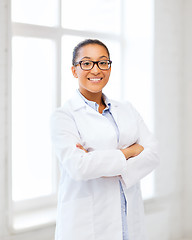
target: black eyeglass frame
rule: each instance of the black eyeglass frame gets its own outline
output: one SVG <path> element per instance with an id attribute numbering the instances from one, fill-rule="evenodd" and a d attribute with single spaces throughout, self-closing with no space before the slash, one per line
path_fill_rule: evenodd
<path id="1" fill-rule="evenodd" d="M 93 69 L 94 65 L 96 64 L 99 69 L 105 71 L 105 70 L 109 70 L 111 66 L 112 62 L 111 60 L 104 60 L 96 61 L 86 60 L 82 60 L 82 61 L 76 62 L 75 62 L 74 66 L 77 66 L 79 64 L 82 70 L 87 71 L 91 71 L 89 70 Z M 92 68 L 88 69 L 83 69 L 81 65 L 83 63 L 81 62 L 85 62 L 86 61 L 94 63 L 93 64 Z M 107 61 L 109 65 L 109 68 L 105 69 L 101 69 L 99 66 L 99 62 L 103 62 L 101 61 Z"/>

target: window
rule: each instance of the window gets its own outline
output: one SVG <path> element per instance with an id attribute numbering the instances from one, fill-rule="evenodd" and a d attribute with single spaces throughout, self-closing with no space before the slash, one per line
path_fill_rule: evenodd
<path id="1" fill-rule="evenodd" d="M 12 41 L 13 50 L 12 54 L 13 58 L 12 93 L 12 158 L 13 165 L 12 172 L 12 190 L 13 188 L 12 196 L 14 201 L 19 201 L 52 194 L 54 188 L 52 178 L 52 171 L 53 167 L 51 149 L 51 145 L 49 139 L 49 122 L 48 120 L 52 110 L 52 88 L 55 78 L 55 46 L 53 41 L 48 39 L 44 39 L 20 37 L 16 36 Z"/>
<path id="2" fill-rule="evenodd" d="M 124 2 L 124 7 L 125 11 L 124 16 L 124 22 L 123 26 L 125 39 L 124 49 L 125 53 L 124 58 L 125 65 L 123 69 L 123 94 L 124 98 L 130 100 L 131 102 L 137 109 L 152 132 L 154 132 L 153 105 L 153 58 L 154 14 L 154 0 L 136 0 L 134 1 L 128 0 Z M 154 172 L 145 177 L 141 182 L 142 193 L 144 199 L 148 199 L 154 197 L 155 192 L 154 179 Z"/>
<path id="3" fill-rule="evenodd" d="M 12 30 L 11 41 L 12 75 L 11 79 L 12 87 L 12 95 L 11 114 L 12 118 L 11 145 L 11 171 L 10 194 L 11 224 L 16 231 L 48 223 L 54 222 L 58 179 L 57 165 L 52 150 L 49 132 L 49 120 L 51 112 L 66 101 L 74 92 L 77 88 L 77 82 L 70 72 L 73 47 L 81 40 L 88 38 L 100 38 L 109 48 L 114 67 L 111 74 L 110 83 L 105 89 L 105 93 L 110 97 L 118 100 L 125 99 L 135 100 L 132 95 L 142 75 L 145 87 L 146 81 L 151 80 L 152 67 L 151 63 L 152 49 L 149 44 L 152 38 L 150 25 L 148 29 L 150 33 L 143 31 L 143 26 L 149 23 L 145 21 L 138 31 L 134 33 L 137 16 L 130 14 L 128 19 L 125 9 L 130 9 L 130 13 L 134 11 L 135 4 L 131 1 L 120 0 L 98 0 L 96 5 L 87 0 L 73 0 L 69 1 L 63 0 L 11 0 L 11 18 Z M 143 44 L 139 50 L 143 50 L 142 46 L 147 44 L 149 52 L 136 51 L 142 38 Z M 36 213 L 43 211 L 45 209 L 47 218 L 38 218 Z M 147 10 L 152 1 L 147 0 L 143 6 Z M 31 213 L 31 219 L 26 218 L 26 211 Z M 151 97 L 153 92 L 149 88 L 147 93 Z M 143 69 L 141 75 L 137 74 L 139 68 Z M 146 62 L 145 58 L 150 51 L 149 57 Z M 147 103 L 143 99 L 137 102 Z M 147 115 L 153 113 L 148 109 Z M 153 188 L 148 195 L 152 196 Z M 144 96 L 141 91 L 138 95 Z M 153 181 L 149 180 L 152 187 Z M 148 87 L 151 82 L 147 82 Z M 143 20 L 148 13 L 146 12 Z M 130 47 L 126 48 L 129 43 Z"/>

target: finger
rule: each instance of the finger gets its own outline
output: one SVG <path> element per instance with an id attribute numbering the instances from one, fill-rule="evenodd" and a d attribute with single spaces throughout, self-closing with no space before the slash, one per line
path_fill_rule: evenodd
<path id="1" fill-rule="evenodd" d="M 78 143 L 77 145 L 76 143 L 76 147 L 86 152 L 87 153 L 88 152 L 82 145 Z"/>
<path id="2" fill-rule="evenodd" d="M 82 149 L 84 147 L 80 144 L 78 143 L 77 142 L 76 147 Z"/>

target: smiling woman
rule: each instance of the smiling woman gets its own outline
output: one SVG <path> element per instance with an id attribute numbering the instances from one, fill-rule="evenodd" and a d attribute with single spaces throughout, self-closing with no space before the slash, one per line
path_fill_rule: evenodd
<path id="1" fill-rule="evenodd" d="M 111 60 L 110 62 L 108 51 L 106 47 L 95 43 L 99 41 L 94 41 L 91 43 L 89 43 L 89 40 L 83 43 L 87 43 L 77 51 L 77 55 L 74 59 L 73 62 L 76 64 L 72 66 L 72 72 L 74 77 L 79 79 L 78 80 L 79 84 L 79 89 L 82 95 L 88 99 L 96 102 L 100 105 L 101 103 L 98 101 L 102 101 L 101 94 L 102 96 L 102 90 L 108 82 L 111 70 Z M 105 62 L 105 66 L 103 68 L 103 66 Z"/>
<path id="2" fill-rule="evenodd" d="M 145 240 L 145 231 L 143 223 L 144 213 L 140 187 L 140 180 L 154 170 L 158 163 L 158 157 L 156 147 L 156 141 L 144 123 L 140 116 L 130 103 L 122 103 L 108 99 L 103 93 L 103 89 L 109 81 L 111 70 L 111 64 L 110 55 L 107 47 L 99 40 L 88 39 L 79 43 L 75 48 L 73 53 L 72 70 L 73 76 L 78 79 L 79 88 L 75 95 L 53 113 L 51 120 L 51 134 L 56 154 L 59 160 L 61 173 L 61 179 L 59 189 L 57 222 L 56 229 L 56 240 L 62 240 L 66 239 L 71 240 L 83 240 L 88 239 L 92 240 L 107 239 L 114 240 L 118 239 L 127 240 Z"/>
<path id="3" fill-rule="evenodd" d="M 62 69 L 61 96 L 62 102 L 61 100 L 62 105 L 66 100 L 70 98 L 73 93 L 77 88 L 78 87 L 78 83 L 77 79 L 74 79 L 73 76 L 70 71 L 66 70 L 71 68 L 71 56 L 72 55 L 74 46 L 78 45 L 79 42 L 83 41 L 84 37 L 68 36 L 64 36 L 63 39 L 63 43 L 62 60 L 63 58 Z M 122 80 L 123 82 L 121 71 L 122 66 L 120 63 L 122 60 L 121 48 L 121 44 L 120 39 L 116 39 L 115 37 L 109 38 L 101 38 L 104 36 L 100 36 L 102 37 L 98 38 L 105 42 L 110 49 L 110 58 L 106 58 L 109 59 L 113 58 L 113 65 L 116 65 L 115 71 L 112 71 L 110 75 L 110 86 L 106 85 L 105 91 L 109 94 L 107 95 L 112 95 L 117 99 L 119 99 L 122 94 Z M 120 79 L 121 83 L 118 82 L 118 77 L 120 77 Z M 85 38 L 91 37 L 86 35 L 85 34 Z M 75 62 L 72 65 L 76 66 Z M 80 65 L 79 63 L 79 67 L 81 67 Z M 86 59 L 89 60 L 91 59 Z"/>

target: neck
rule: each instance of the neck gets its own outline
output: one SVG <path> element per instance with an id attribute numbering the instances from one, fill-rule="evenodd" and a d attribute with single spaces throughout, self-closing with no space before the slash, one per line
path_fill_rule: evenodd
<path id="1" fill-rule="evenodd" d="M 102 91 L 97 93 L 86 92 L 86 93 L 80 90 L 79 90 L 80 92 L 87 100 L 95 102 L 100 106 L 104 104 L 103 102 L 102 95 Z"/>

